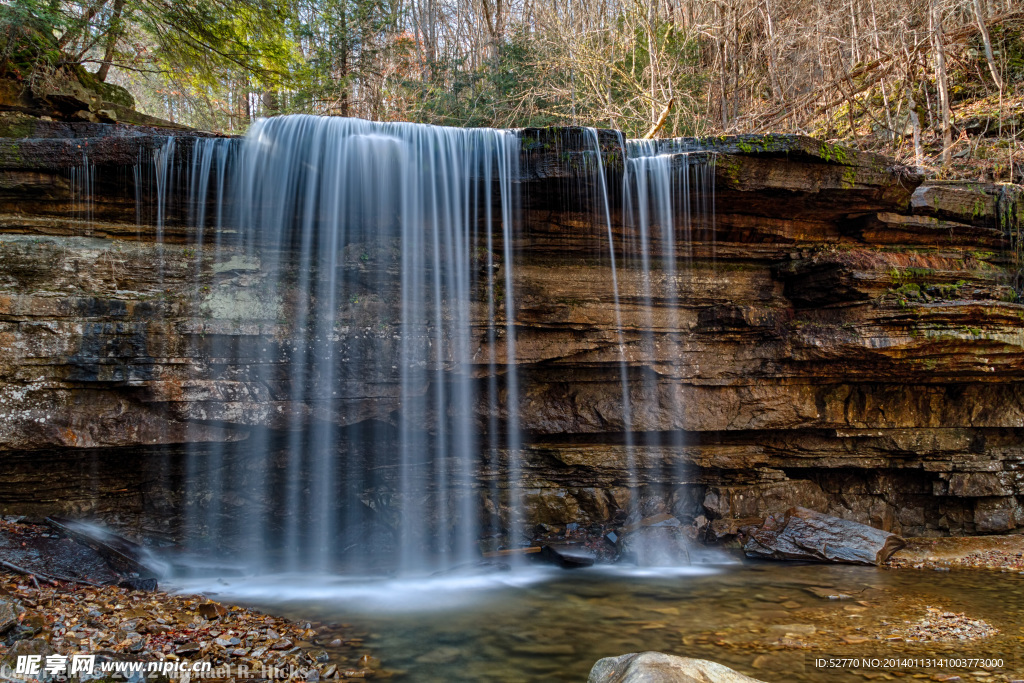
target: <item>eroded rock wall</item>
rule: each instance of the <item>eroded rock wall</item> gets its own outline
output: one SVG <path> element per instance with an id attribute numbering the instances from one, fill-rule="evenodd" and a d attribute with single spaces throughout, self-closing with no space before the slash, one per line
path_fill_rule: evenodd
<path id="1" fill-rule="evenodd" d="M 646 281 L 636 259 L 620 254 L 616 315 L 604 225 L 594 221 L 594 179 L 581 170 L 578 134 L 527 130 L 522 155 L 522 229 L 516 233 L 514 280 L 525 500 L 533 523 L 619 522 L 633 497 L 644 512 L 668 511 L 699 526 L 705 538 L 721 537 L 764 515 L 798 504 L 908 535 L 1014 532 L 1024 528 L 1024 306 L 1019 300 L 1020 187 L 996 184 L 930 183 L 885 159 L 797 137 L 747 136 L 702 141 L 714 163 L 713 211 L 697 216 L 690 242 L 679 244 L 678 303 L 665 296 L 667 274 L 656 272 Z M 287 390 L 293 348 L 284 322 L 301 293 L 291 288 L 267 297 L 268 266 L 235 244 L 232 231 L 199 244 L 188 205 L 172 205 L 157 226 L 147 163 L 163 140 L 159 131 L 87 124 L 37 124 L 28 139 L 0 139 L 0 439 L 0 510 L 99 515 L 140 533 L 175 538 L 186 452 L 200 458 L 207 443 L 237 454 L 254 429 L 284 429 L 294 418 L 332 421 L 342 430 L 378 423 L 385 433 L 400 411 L 395 356 L 402 334 L 426 334 L 428 330 L 397 326 L 397 290 L 378 285 L 396 264 L 397 250 L 349 244 L 344 268 L 364 276 L 365 289 L 341 304 L 337 343 L 351 363 L 332 402 L 293 404 Z M 623 234 L 620 153 L 615 134 L 602 133 L 615 235 Z M 490 495 L 508 453 L 481 459 L 478 474 L 483 505 L 500 506 Z M 505 357 L 501 338 L 490 354 L 483 301 L 476 304 L 474 344 L 480 358 Z M 620 359 L 625 358 L 634 435 L 625 436 Z M 95 170 L 88 198 L 80 190 L 82 149 Z M 481 405 L 479 421 L 505 420 L 506 408 Z M 482 362 L 472 370 L 481 382 L 507 369 Z M 186 168 L 191 148 L 187 135 L 175 149 Z M 88 465 L 92 484 L 67 476 Z"/>

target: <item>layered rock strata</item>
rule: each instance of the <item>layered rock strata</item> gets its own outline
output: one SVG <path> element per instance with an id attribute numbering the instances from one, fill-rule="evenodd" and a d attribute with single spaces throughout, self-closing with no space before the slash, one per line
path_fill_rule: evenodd
<path id="1" fill-rule="evenodd" d="M 1013 532 L 1024 527 L 1024 306 L 1020 301 L 1020 187 L 1002 184 L 929 182 L 886 159 L 794 136 L 742 136 L 700 141 L 701 155 L 713 163 L 714 191 L 697 199 L 714 210 L 695 214 L 691 241 L 678 243 L 677 302 L 663 296 L 665 272 L 645 273 L 626 250 L 619 254 L 617 314 L 604 224 L 595 215 L 596 177 L 586 155 L 589 135 L 571 130 L 524 130 L 519 185 L 522 203 L 513 273 L 521 396 L 518 412 L 524 435 L 522 491 L 533 523 L 620 523 L 631 502 L 645 515 L 669 511 L 713 540 L 796 504 L 908 536 Z M 0 141 L 0 511 L 101 516 L 138 535 L 177 538 L 182 509 L 204 492 L 182 488 L 187 459 L 216 448 L 226 468 L 244 467 L 244 444 L 253 429 L 282 429 L 295 417 L 335 422 L 341 431 L 378 425 L 384 444 L 400 410 L 394 375 L 385 369 L 402 333 L 395 315 L 397 291 L 373 289 L 374 275 L 394 267 L 395 253 L 349 244 L 344 267 L 366 274 L 366 291 L 344 303 L 336 342 L 353 365 L 335 402 L 293 405 L 285 389 L 292 350 L 283 323 L 297 293 L 263 297 L 268 267 L 236 243 L 237 225 L 198 240 L 194 204 L 179 192 L 158 211 L 152 157 L 170 134 L 179 135 L 170 165 L 185 188 L 195 138 L 183 132 L 100 124 L 49 124 L 21 118 L 4 129 L 25 136 Z M 622 153 L 617 134 L 600 132 L 614 235 L 626 234 L 621 193 Z M 508 454 L 480 461 L 478 477 L 483 505 L 498 505 L 487 496 Z M 253 366 L 269 355 L 281 369 L 279 385 L 256 382 Z M 626 436 L 621 367 L 629 381 L 631 435 Z M 482 301 L 476 308 L 476 340 L 486 358 Z M 505 419 L 506 410 L 481 406 L 480 422 Z M 508 368 L 483 364 L 471 369 L 482 380 Z"/>

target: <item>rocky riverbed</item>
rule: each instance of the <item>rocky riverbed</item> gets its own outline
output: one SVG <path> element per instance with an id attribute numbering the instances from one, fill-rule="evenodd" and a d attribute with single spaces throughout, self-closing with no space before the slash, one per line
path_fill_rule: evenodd
<path id="1" fill-rule="evenodd" d="M 39 583 L 24 575 L 0 573 L 0 661 L 14 669 L 18 655 L 97 655 L 97 661 L 209 662 L 214 678 L 289 678 L 307 681 L 388 678 L 394 674 L 385 670 L 365 646 L 365 636 L 348 625 L 289 620 L 227 603 L 218 603 L 200 595 L 172 595 L 162 591 L 143 592 L 114 586 L 99 587 L 62 583 Z"/>

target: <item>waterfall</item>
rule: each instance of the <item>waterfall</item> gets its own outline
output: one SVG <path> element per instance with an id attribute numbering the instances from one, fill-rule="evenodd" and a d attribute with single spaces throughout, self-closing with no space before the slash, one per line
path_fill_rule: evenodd
<path id="1" fill-rule="evenodd" d="M 701 152 L 695 140 L 685 139 L 627 140 L 623 186 L 626 257 L 639 272 L 639 294 L 643 319 L 639 326 L 641 357 L 649 358 L 656 371 L 643 374 L 639 395 L 645 397 L 645 404 L 637 410 L 646 415 L 667 413 L 674 425 L 683 425 L 685 408 L 679 386 L 687 364 L 685 319 L 680 314 L 686 306 L 684 290 L 692 278 L 694 250 L 701 247 L 713 265 L 714 247 L 713 196 L 714 188 L 714 158 Z M 647 473 L 646 480 L 664 482 L 636 495 L 638 500 L 631 512 L 636 518 L 667 511 L 684 518 L 686 501 L 681 485 L 689 482 L 691 473 L 680 456 L 667 471 Z M 665 434 L 653 433 L 640 426 L 630 425 L 627 431 L 639 430 L 646 448 L 668 448 L 670 453 L 680 454 L 687 445 L 686 432 L 678 427 Z M 635 483 L 641 477 L 631 469 L 630 480 Z M 648 548 L 649 557 L 658 554 Z M 632 458 L 629 466 L 637 467 Z"/>
<path id="2" fill-rule="evenodd" d="M 195 505 L 189 523 L 212 541 L 225 532 L 243 539 L 247 564 L 258 569 L 325 570 L 356 566 L 368 552 L 380 563 L 411 574 L 478 558 L 476 543 L 482 524 L 479 497 L 474 488 L 480 452 L 502 445 L 510 455 L 509 476 L 515 477 L 519 447 L 515 350 L 512 225 L 516 199 L 512 181 L 518 164 L 518 138 L 508 131 L 372 123 L 358 120 L 296 116 L 258 121 L 239 145 L 226 141 L 197 141 L 192 157 L 189 205 L 200 243 L 208 231 L 207 200 L 215 207 L 214 235 L 237 230 L 241 253 L 214 253 L 217 262 L 257 263 L 260 270 L 258 312 L 221 310 L 220 315 L 278 320 L 271 342 L 252 350 L 251 375 L 243 378 L 267 413 L 268 426 L 255 425 L 239 462 L 221 478 L 223 452 L 216 446 L 197 449 L 187 472 L 215 490 L 212 501 Z M 206 341 L 207 354 L 226 363 L 241 352 Z M 492 408 L 482 430 L 480 407 L 501 401 L 506 410 L 498 421 Z M 505 484 L 509 518 L 518 517 L 516 494 Z M 224 501 L 240 497 L 241 515 L 224 515 Z M 479 306 L 486 306 L 488 323 L 478 330 L 473 321 Z"/>
<path id="3" fill-rule="evenodd" d="M 82 165 L 69 169 L 69 177 L 71 212 L 71 219 L 88 229 L 93 228 L 94 212 L 94 189 L 96 181 L 96 172 L 95 165 L 91 163 L 87 151 L 82 151 Z"/>
<path id="4" fill-rule="evenodd" d="M 481 536 L 490 538 L 488 547 L 518 547 L 528 540 L 522 498 L 523 438 L 519 415 L 523 389 L 518 363 L 516 268 L 518 244 L 530 241 L 519 214 L 521 141 L 517 131 L 454 128 L 291 115 L 256 122 L 244 139 L 171 139 L 154 154 L 155 222 L 160 241 L 171 227 L 187 223 L 193 243 L 182 252 L 194 269 L 200 322 L 192 355 L 202 360 L 189 385 L 211 399 L 190 403 L 188 419 L 198 437 L 190 440 L 183 492 L 185 531 L 195 551 L 210 555 L 230 539 L 238 560 L 253 570 L 427 573 L 479 558 Z M 651 455 L 642 449 L 686 446 L 681 428 L 666 435 L 651 427 L 651 415 L 669 414 L 676 425 L 683 423 L 680 392 L 664 382 L 678 382 L 686 363 L 682 289 L 695 242 L 708 238 L 695 232 L 713 176 L 706 158 L 682 142 L 617 140 L 622 170 L 607 165 L 598 130 L 582 129 L 554 159 L 579 150 L 582 165 L 558 183 L 593 213 L 595 250 L 609 266 L 622 432 L 629 492 L 626 515 L 632 522 L 650 513 L 653 499 L 667 507 L 686 472 L 672 472 L 667 486 L 648 486 Z M 250 428 L 239 444 L 198 438 L 202 429 L 222 421 Z M 637 357 L 648 358 L 655 372 L 645 371 Z"/>

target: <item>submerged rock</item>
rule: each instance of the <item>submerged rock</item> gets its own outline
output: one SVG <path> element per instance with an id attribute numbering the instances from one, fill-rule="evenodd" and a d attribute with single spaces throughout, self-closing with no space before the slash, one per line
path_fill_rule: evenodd
<path id="1" fill-rule="evenodd" d="M 749 531 L 743 551 L 750 557 L 783 560 L 803 560 L 875 565 L 882 564 L 896 551 L 905 546 L 905 541 L 894 534 L 852 521 L 842 519 L 795 506 L 782 514 L 770 515 L 761 527 Z"/>
<path id="2" fill-rule="evenodd" d="M 592 566 L 596 560 L 596 553 L 582 546 L 566 544 L 544 545 L 539 555 L 541 558 L 565 568 L 574 568 Z"/>
<path id="3" fill-rule="evenodd" d="M 588 678 L 588 683 L 762 683 L 757 679 L 751 678 L 725 666 L 711 661 L 670 655 L 658 652 L 649 651 L 641 653 L 634 653 L 600 659 L 593 667 Z"/>

